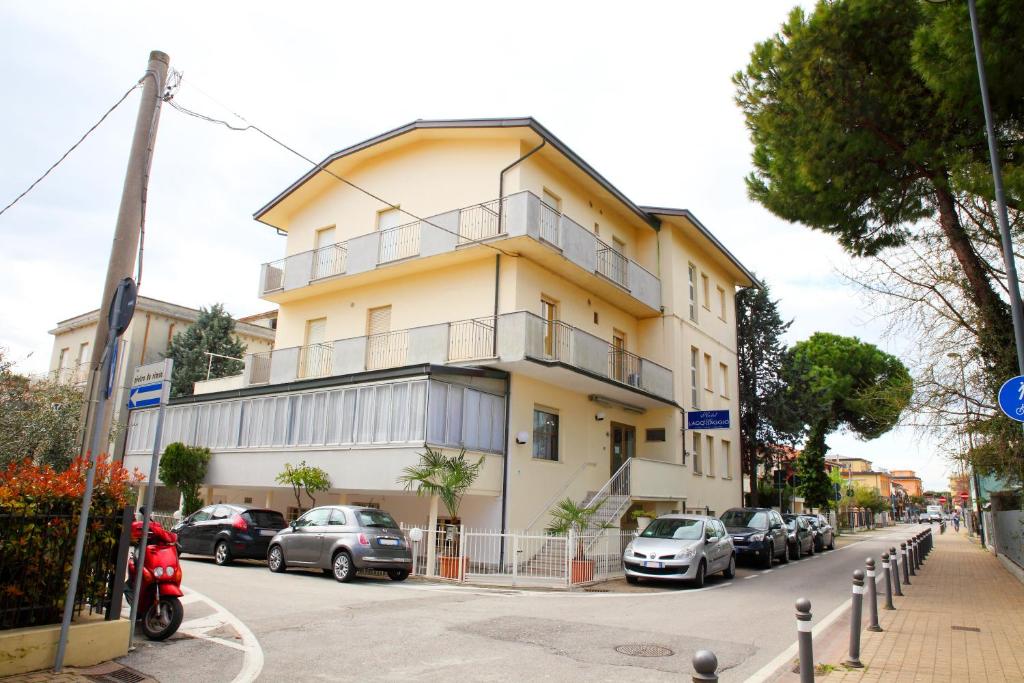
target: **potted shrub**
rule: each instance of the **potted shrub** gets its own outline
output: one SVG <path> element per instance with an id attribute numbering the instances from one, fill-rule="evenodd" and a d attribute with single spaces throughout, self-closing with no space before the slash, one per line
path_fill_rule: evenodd
<path id="1" fill-rule="evenodd" d="M 588 506 L 578 503 L 567 497 L 558 503 L 551 513 L 552 519 L 547 529 L 549 533 L 575 536 L 575 549 L 570 569 L 570 584 L 576 584 L 592 581 L 594 576 L 594 561 L 586 557 L 586 551 L 583 533 L 592 526 L 592 520 L 600 505 Z M 600 528 L 609 528 L 611 524 L 601 524 Z"/>
<path id="2" fill-rule="evenodd" d="M 447 456 L 442 452 L 428 447 L 420 456 L 420 462 L 416 465 L 406 467 L 397 481 L 407 490 L 415 490 L 418 495 L 437 496 L 444 505 L 452 521 L 456 522 L 463 497 L 479 475 L 484 459 L 482 455 L 475 463 L 467 460 L 464 448 L 456 456 Z M 469 558 L 460 554 L 460 540 L 452 527 L 445 534 L 444 551 L 439 560 L 439 572 L 442 577 L 456 579 L 464 578 L 468 567 Z"/>
<path id="3" fill-rule="evenodd" d="M 632 516 L 636 523 L 639 531 L 643 531 L 653 520 L 653 514 L 642 508 L 632 511 Z"/>

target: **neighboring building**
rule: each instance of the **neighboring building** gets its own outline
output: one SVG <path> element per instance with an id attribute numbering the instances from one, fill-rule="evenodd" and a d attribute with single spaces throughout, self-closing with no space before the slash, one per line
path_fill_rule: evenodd
<path id="1" fill-rule="evenodd" d="M 600 505 L 600 517 L 617 524 L 628 509 L 721 511 L 742 502 L 737 417 L 735 291 L 756 284 L 754 278 L 688 210 L 637 206 L 534 119 L 417 121 L 330 155 L 322 167 L 426 219 L 419 220 L 379 202 L 318 169 L 304 175 L 255 214 L 257 220 L 288 234 L 285 259 L 262 265 L 259 286 L 262 298 L 279 305 L 275 350 L 247 355 L 244 373 L 229 390 L 172 401 L 165 424 L 164 443 L 181 440 L 213 449 L 204 498 L 209 502 L 250 501 L 296 514 L 292 492 L 273 481 L 286 463 L 306 462 L 329 471 L 334 488 L 317 501 L 379 504 L 405 522 L 434 525 L 444 520 L 444 510 L 402 489 L 395 479 L 429 446 L 484 459 L 481 474 L 464 499 L 460 521 L 471 527 L 542 531 L 552 506 L 564 496 Z M 147 472 L 155 411 L 133 413 L 126 463 Z M 732 421 L 729 429 L 686 431 L 684 410 L 729 409 Z"/>
<path id="2" fill-rule="evenodd" d="M 890 472 L 882 468 L 873 468 L 871 461 L 861 458 L 838 457 L 829 460 L 841 469 L 844 480 L 859 483 L 878 492 L 883 497 L 890 498 L 892 493 L 891 485 L 892 477 Z"/>
<path id="3" fill-rule="evenodd" d="M 908 497 L 919 497 L 923 495 L 923 487 L 921 478 L 917 476 L 915 470 L 891 470 L 890 474 L 892 482 L 900 485 Z"/>
<path id="4" fill-rule="evenodd" d="M 136 366 L 161 360 L 174 335 L 184 330 L 198 318 L 201 311 L 139 295 L 133 319 L 121 339 L 118 354 L 120 384 L 112 402 L 114 419 L 122 431 L 127 423 L 127 411 L 121 408 L 127 404 L 127 391 L 132 379 L 132 371 Z M 85 386 L 93 355 L 92 345 L 96 332 L 98 311 L 94 310 L 62 321 L 50 332 L 54 337 L 49 376 L 59 381 Z M 272 349 L 275 335 L 273 329 L 239 321 L 236 325 L 236 334 L 250 352 L 263 352 Z M 123 442 L 119 439 L 114 453 L 119 456 Z"/>

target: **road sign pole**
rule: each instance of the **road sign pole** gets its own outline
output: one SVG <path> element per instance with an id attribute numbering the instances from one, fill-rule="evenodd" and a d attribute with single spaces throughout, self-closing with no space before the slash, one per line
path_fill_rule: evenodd
<path id="1" fill-rule="evenodd" d="M 145 559 L 145 550 L 147 546 L 153 507 L 155 498 L 155 490 L 166 403 L 169 398 L 173 363 L 173 359 L 167 358 L 164 362 L 163 376 L 161 382 L 160 402 L 158 413 L 144 508 L 142 533 L 136 563 L 136 573 L 130 610 L 129 643 L 129 651 L 133 648 L 136 620 L 143 573 L 142 569 Z"/>

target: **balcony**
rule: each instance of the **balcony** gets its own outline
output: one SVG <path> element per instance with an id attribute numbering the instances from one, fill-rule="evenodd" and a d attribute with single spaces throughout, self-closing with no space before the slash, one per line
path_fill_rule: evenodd
<path id="1" fill-rule="evenodd" d="M 499 232 L 499 202 L 495 200 L 441 214 L 393 228 L 359 236 L 342 243 L 296 254 L 261 266 L 260 296 L 279 303 L 369 281 L 372 273 L 384 274 L 396 264 L 441 254 L 455 255 L 478 246 L 481 241 L 498 240 L 514 242 L 506 247 L 518 250 L 596 294 L 640 317 L 647 317 L 661 311 L 661 284 L 657 277 L 567 216 L 546 205 L 535 194 L 525 191 L 504 198 Z M 296 291 L 311 286 L 316 290 Z M 573 265 L 565 268 L 565 260 Z M 390 276 L 400 276 L 396 270 Z"/>
<path id="2" fill-rule="evenodd" d="M 671 370 L 560 321 L 549 322 L 527 311 L 499 315 L 496 330 L 493 316 L 425 326 L 307 346 L 286 348 L 246 356 L 243 377 L 244 386 L 286 383 L 304 379 L 342 375 L 421 364 L 489 364 L 515 371 L 544 374 L 550 372 L 549 366 L 564 366 L 573 375 L 586 375 L 578 389 L 590 393 L 606 393 L 608 384 L 654 396 L 664 401 L 673 401 L 673 383 Z M 623 391 L 619 398 L 630 398 L 630 391 Z"/>

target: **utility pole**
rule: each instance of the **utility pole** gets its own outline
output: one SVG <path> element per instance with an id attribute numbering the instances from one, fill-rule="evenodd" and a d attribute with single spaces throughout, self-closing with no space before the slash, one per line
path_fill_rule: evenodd
<path id="1" fill-rule="evenodd" d="M 101 354 L 109 334 L 108 322 L 105 312 L 121 280 L 134 274 L 144 212 L 144 204 L 163 95 L 170 58 L 164 52 L 152 51 L 142 80 L 143 88 L 123 188 L 121 201 L 103 291 L 101 296 L 96 330 L 93 343 L 79 438 L 80 452 L 85 453 L 88 447 L 87 440 L 98 422 L 103 437 L 100 447 L 102 453 L 106 451 L 114 400 L 102 413 L 98 409 L 99 397 L 108 379 L 100 376 Z"/>

